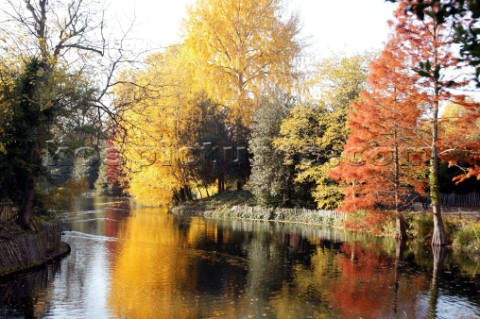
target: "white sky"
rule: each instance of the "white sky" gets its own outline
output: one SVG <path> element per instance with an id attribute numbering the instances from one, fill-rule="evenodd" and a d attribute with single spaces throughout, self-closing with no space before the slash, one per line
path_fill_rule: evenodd
<path id="1" fill-rule="evenodd" d="M 383 0 L 290 0 L 290 9 L 299 13 L 302 24 L 302 38 L 306 39 L 310 46 L 308 50 L 309 54 L 317 58 L 328 56 L 335 52 L 342 51 L 346 53 L 354 53 L 381 47 L 388 34 L 387 20 L 391 18 L 394 5 Z M 186 18 L 186 6 L 195 0 L 111 0 L 109 9 L 115 12 L 120 20 L 127 21 L 135 17 L 136 25 L 131 35 L 136 39 L 141 47 L 148 48 L 163 47 L 179 41 L 180 32 L 182 19 Z"/>

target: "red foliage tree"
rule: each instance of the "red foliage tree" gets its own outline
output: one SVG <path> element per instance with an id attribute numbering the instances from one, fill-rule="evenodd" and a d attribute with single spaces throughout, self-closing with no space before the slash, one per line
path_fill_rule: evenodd
<path id="1" fill-rule="evenodd" d="M 389 203 L 388 196 L 379 190 L 385 189 L 389 192 L 393 189 L 394 206 L 398 208 L 400 195 L 399 186 L 405 184 L 402 178 L 406 178 L 407 183 L 419 189 L 421 185 L 414 181 L 416 168 L 407 174 L 402 166 L 400 153 L 396 151 L 403 146 L 413 146 L 424 154 L 429 169 L 428 184 L 434 220 L 432 245 L 444 245 L 448 243 L 440 210 L 439 173 L 440 161 L 442 157 L 454 164 L 462 161 L 475 162 L 475 158 L 469 157 L 465 152 L 476 147 L 472 134 L 457 135 L 474 127 L 480 111 L 478 104 L 465 102 L 465 96 L 457 93 L 459 88 L 468 85 L 468 79 L 466 65 L 455 58 L 451 28 L 448 24 L 439 24 L 434 18 L 438 6 L 432 6 L 421 21 L 406 8 L 417 1 L 401 0 L 395 13 L 394 38 L 387 47 L 381 58 L 386 65 L 373 65 L 370 83 L 373 91 L 364 95 L 364 102 L 355 106 L 351 115 L 350 127 L 352 131 L 349 141 L 351 146 L 360 147 L 366 160 L 383 162 L 385 167 L 365 165 L 349 168 L 344 164 L 334 172 L 334 177 L 342 179 L 351 185 L 347 190 L 344 209 L 370 208 L 378 200 Z M 446 101 L 452 101 L 464 107 L 466 115 L 455 123 L 459 128 L 455 134 L 447 134 L 441 125 L 440 108 Z M 394 150 L 389 160 L 371 147 L 381 146 Z M 365 129 L 366 123 L 377 123 Z M 472 167 L 470 175 L 475 174 L 475 167 Z M 364 164 L 355 160 L 352 164 Z M 344 153 L 349 156 L 349 150 Z"/>
<path id="2" fill-rule="evenodd" d="M 120 190 L 124 188 L 124 186 L 121 181 L 125 179 L 125 174 L 123 171 L 121 166 L 123 161 L 120 153 L 114 144 L 113 140 L 109 139 L 107 143 L 106 155 L 105 156 L 106 172 L 108 183 L 114 187 L 114 189 L 118 189 Z"/>
<path id="3" fill-rule="evenodd" d="M 445 137 L 441 140 L 440 148 L 444 150 L 441 156 L 442 161 L 448 162 L 449 166 L 455 166 L 463 172 L 452 179 L 458 184 L 473 178 L 480 180 L 480 121 L 479 117 L 480 107 L 478 103 L 473 102 L 460 105 L 449 104 L 444 111 L 441 121 L 440 130 Z M 466 108 L 465 104 L 469 105 Z"/>
<path id="4" fill-rule="evenodd" d="M 459 159 L 460 158 L 456 157 L 448 161 L 450 166 L 456 166 L 460 168 L 464 172 L 459 175 L 454 177 L 453 181 L 459 184 L 469 179 L 474 178 L 480 181 L 480 156 L 479 152 L 480 148 L 480 140 L 476 140 L 478 141 L 469 143 L 464 147 L 464 151 L 471 153 L 470 157 L 464 159 L 463 163 L 459 163 Z M 447 155 L 446 158 L 450 158 Z"/>
<path id="5" fill-rule="evenodd" d="M 407 9 L 413 2 L 406 0 L 401 0 L 395 13 L 396 21 L 395 31 L 401 45 L 398 47 L 408 56 L 406 68 L 415 71 L 410 82 L 416 90 L 415 94 L 418 105 L 422 111 L 422 122 L 416 125 L 419 139 L 425 146 L 425 152 L 429 158 L 429 189 L 434 222 L 432 245 L 437 246 L 447 245 L 448 241 L 444 228 L 441 210 L 439 176 L 440 161 L 442 156 L 450 156 L 452 161 L 465 157 L 464 151 L 469 143 L 467 140 L 462 141 L 463 146 L 459 147 L 458 140 L 452 140 L 452 135 L 446 134 L 441 128 L 440 107 L 447 101 L 452 101 L 463 106 L 467 115 L 457 123 L 466 129 L 475 123 L 479 110 L 474 103 L 465 103 L 465 95 L 457 94 L 457 89 L 467 86 L 469 80 L 467 74 L 466 64 L 459 61 L 454 55 L 453 36 L 452 27 L 445 23 L 440 24 L 434 17 L 439 9 L 439 4 L 434 5 L 427 10 L 423 20 L 419 20 L 417 16 L 409 13 Z M 455 139 L 463 139 L 460 135 Z"/>
<path id="6" fill-rule="evenodd" d="M 406 71 L 404 66 L 406 57 L 398 47 L 397 38 L 392 38 L 378 58 L 372 62 L 367 80 L 370 90 L 362 93 L 360 102 L 354 103 L 349 113 L 348 125 L 350 132 L 345 148 L 344 156 L 345 160 L 337 169 L 332 172 L 332 177 L 348 185 L 345 190 L 345 199 L 340 209 L 345 211 L 385 209 L 395 209 L 397 216 L 397 228 L 396 237 L 400 239 L 406 237 L 400 206 L 405 200 L 413 188 L 422 193 L 424 186 L 423 179 L 425 168 L 423 161 L 412 157 L 418 154 L 416 150 L 419 146 L 415 128 L 419 120 L 421 113 L 411 83 L 411 72 Z"/>
<path id="7" fill-rule="evenodd" d="M 120 196 L 124 195 L 124 189 L 128 188 L 128 183 L 124 169 L 124 159 L 115 144 L 115 132 L 112 133 L 107 141 L 104 155 L 105 157 L 100 167 L 99 176 L 95 185 L 97 191 L 104 195 L 115 196 Z"/>

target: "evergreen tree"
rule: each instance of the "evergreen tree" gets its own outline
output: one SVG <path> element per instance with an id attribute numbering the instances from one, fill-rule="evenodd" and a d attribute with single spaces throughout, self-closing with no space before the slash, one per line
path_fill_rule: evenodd
<path id="1" fill-rule="evenodd" d="M 2 138 L 5 148 L 5 152 L 2 157 L 2 183 L 1 188 L 7 191 L 6 197 L 13 201 L 14 205 L 19 208 L 19 214 L 18 223 L 28 229 L 35 205 L 35 190 L 45 175 L 45 171 L 42 161 L 42 150 L 46 149 L 46 142 L 51 135 L 49 129 L 54 120 L 52 111 L 53 107 L 47 107 L 41 102 L 45 102 L 45 97 L 48 93 L 48 66 L 38 59 L 34 58 L 26 63 L 25 68 L 16 81 L 12 95 L 7 99 L 12 112 L 11 118 L 5 125 Z"/>
<path id="2" fill-rule="evenodd" d="M 293 166 L 285 164 L 285 155 L 279 150 L 274 148 L 273 143 L 274 139 L 278 136 L 280 130 L 280 126 L 283 120 L 287 115 L 292 105 L 292 99 L 283 94 L 276 94 L 272 97 L 264 97 L 261 101 L 261 108 L 255 112 L 253 118 L 251 138 L 249 142 L 249 151 L 253 157 L 252 162 L 252 170 L 249 181 L 247 185 L 255 196 L 259 205 L 264 206 L 287 206 L 291 204 L 292 196 L 291 191 L 293 179 Z"/>

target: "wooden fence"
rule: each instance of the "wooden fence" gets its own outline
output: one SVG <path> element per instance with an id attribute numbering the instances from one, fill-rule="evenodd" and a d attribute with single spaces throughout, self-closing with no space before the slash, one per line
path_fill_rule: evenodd
<path id="1" fill-rule="evenodd" d="M 477 207 L 480 208 L 480 193 L 472 192 L 473 193 L 461 194 L 453 193 L 445 194 L 441 194 L 441 200 L 442 206 L 449 207 L 468 207 L 473 208 Z"/>

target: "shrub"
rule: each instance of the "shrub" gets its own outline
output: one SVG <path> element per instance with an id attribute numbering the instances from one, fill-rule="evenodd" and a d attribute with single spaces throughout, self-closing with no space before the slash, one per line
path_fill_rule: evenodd
<path id="1" fill-rule="evenodd" d="M 422 213 L 413 213 L 409 215 L 409 217 L 405 219 L 409 225 L 407 232 L 409 236 L 414 239 L 423 239 L 425 240 L 429 238 L 433 235 L 433 219 L 430 214 Z"/>
<path id="2" fill-rule="evenodd" d="M 426 213 L 407 213 L 409 214 L 404 214 L 407 225 L 407 233 L 410 238 L 418 240 L 430 240 L 433 234 L 434 225 L 433 218 L 432 214 Z M 447 218 L 443 219 L 445 229 L 447 236 L 451 236 L 458 231 L 458 224 Z"/>
<path id="3" fill-rule="evenodd" d="M 354 213 L 350 214 L 345 222 L 345 228 L 356 232 L 372 234 L 377 236 L 382 235 L 391 234 L 389 233 L 392 228 L 392 222 L 394 226 L 394 215 L 388 212 L 370 212 L 363 210 L 361 210 Z"/>
<path id="4" fill-rule="evenodd" d="M 463 227 L 463 228 L 456 232 L 453 242 L 453 246 L 457 249 L 465 253 L 470 254 L 474 253 L 476 254 L 480 253 L 480 224 L 476 223 L 468 224 Z"/>

